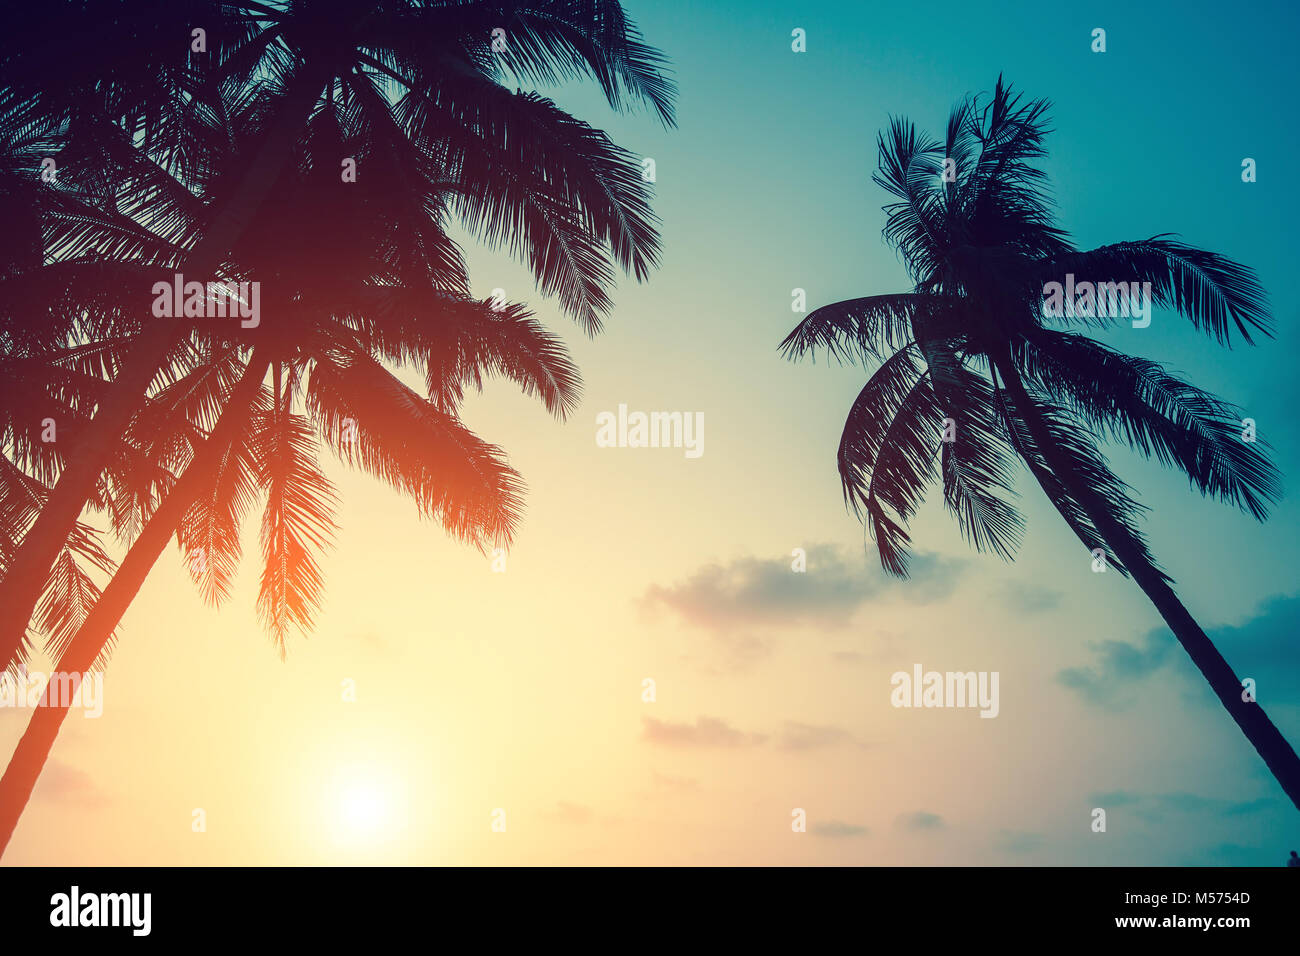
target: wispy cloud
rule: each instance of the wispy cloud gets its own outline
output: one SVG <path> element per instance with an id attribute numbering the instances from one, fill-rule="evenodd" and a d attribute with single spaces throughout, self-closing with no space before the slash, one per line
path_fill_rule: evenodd
<path id="1" fill-rule="evenodd" d="M 51 762 L 42 773 L 34 791 L 36 798 L 84 809 L 94 809 L 107 806 L 111 801 L 88 773 L 56 760 Z"/>
<path id="2" fill-rule="evenodd" d="M 693 791 L 700 789 L 700 783 L 697 778 L 664 774 L 654 771 L 652 775 L 652 782 L 655 788 L 678 791 Z"/>
<path id="3" fill-rule="evenodd" d="M 994 843 L 995 849 L 1001 852 L 1013 855 L 1029 854 L 1040 847 L 1046 842 L 1042 834 L 1026 831 L 1004 830 L 999 831 Z"/>
<path id="4" fill-rule="evenodd" d="M 814 823 L 809 830 L 814 835 L 834 839 L 845 839 L 861 837 L 867 835 L 869 831 L 867 827 L 840 821 L 828 821 L 824 823 Z"/>
<path id="5" fill-rule="evenodd" d="M 1274 598 L 1264 604 L 1257 615 L 1240 626 L 1210 629 L 1207 634 L 1241 676 L 1255 678 L 1257 699 L 1266 707 L 1271 701 L 1289 704 L 1300 704 L 1300 643 L 1293 639 L 1300 626 L 1300 595 Z M 1112 709 L 1121 709 L 1129 702 L 1123 693 L 1180 660 L 1181 651 L 1171 632 L 1164 627 L 1154 629 L 1135 642 L 1108 641 L 1098 644 L 1099 660 L 1092 666 L 1067 668 L 1056 674 L 1059 683 L 1078 692 L 1089 702 Z M 1208 693 L 1201 696 L 1207 706 L 1218 707 L 1217 701 Z M 1189 667 L 1181 670 L 1184 678 L 1199 677 Z"/>
<path id="6" fill-rule="evenodd" d="M 1120 790 L 1092 794 L 1088 799 L 1092 806 L 1107 808 L 1130 805 L 1139 802 L 1143 797 L 1139 794 Z"/>
<path id="7" fill-rule="evenodd" d="M 912 813 L 900 815 L 897 821 L 899 828 L 911 831 L 931 831 L 945 828 L 946 824 L 940 815 L 922 811 L 917 811 Z"/>
<path id="8" fill-rule="evenodd" d="M 555 822 L 570 824 L 584 824 L 590 822 L 594 815 L 593 810 L 587 806 L 566 801 L 559 801 L 555 809 L 546 814 L 549 819 Z"/>
<path id="9" fill-rule="evenodd" d="M 866 747 L 850 732 L 844 728 L 836 726 L 823 726 L 787 721 L 784 726 L 777 745 L 784 750 L 798 752 L 816 750 L 839 746 L 849 746 Z"/>
<path id="10" fill-rule="evenodd" d="M 722 632 L 713 634 L 708 647 L 702 649 L 705 653 L 692 653 L 681 656 L 684 662 L 711 676 L 729 676 L 746 673 L 771 656 L 773 651 L 772 641 L 747 633 Z M 695 641 L 697 647 L 701 642 Z"/>
<path id="11" fill-rule="evenodd" d="M 1010 609 L 1024 613 L 1035 613 L 1051 610 L 1058 607 L 1063 596 L 1062 592 L 1052 589 L 1020 583 L 1009 583 L 1002 588 L 1000 593 L 1005 603 Z"/>
<path id="12" fill-rule="evenodd" d="M 697 718 L 694 724 L 663 721 L 649 717 L 643 717 L 643 739 L 655 745 L 683 748 L 734 748 L 760 744 L 766 739 L 766 735 L 745 733 L 734 728 L 721 719 L 702 716 Z"/>
<path id="13" fill-rule="evenodd" d="M 1278 801 L 1271 798 L 1258 798 L 1244 801 L 1207 797 L 1187 792 L 1139 793 L 1128 791 L 1115 791 L 1106 793 L 1096 793 L 1089 796 L 1091 805 L 1108 809 L 1131 806 L 1133 814 L 1150 821 L 1162 820 L 1171 814 L 1201 814 L 1227 818 L 1244 816 L 1266 811 L 1278 805 Z"/>
<path id="14" fill-rule="evenodd" d="M 1057 674 L 1057 681 L 1064 686 L 1076 691 L 1091 703 L 1116 708 L 1124 706 L 1127 702 L 1123 695 L 1124 691 L 1164 667 L 1176 647 L 1172 634 L 1163 628 L 1150 631 L 1138 644 L 1115 640 L 1102 642 L 1098 646 L 1100 659 L 1094 666 L 1066 668 Z"/>
<path id="15" fill-rule="evenodd" d="M 1287 853 L 1278 849 L 1276 845 L 1261 846 L 1247 846 L 1231 842 L 1223 842 L 1202 848 L 1192 848 L 1179 863 L 1185 866 L 1237 866 L 1242 867 L 1285 866 Z"/>
<path id="16" fill-rule="evenodd" d="M 861 554 L 850 556 L 834 545 L 814 545 L 807 548 L 807 567 L 802 573 L 792 570 L 793 559 L 787 555 L 768 558 L 746 557 L 724 564 L 707 564 L 676 585 L 650 587 L 642 599 L 647 608 L 667 608 L 688 623 L 717 632 L 739 629 L 810 624 L 829 627 L 843 627 L 867 600 L 888 593 L 904 595 L 914 604 L 934 602 L 950 595 L 964 562 L 931 554 L 915 555 L 910 576 L 905 582 L 887 576 Z"/>

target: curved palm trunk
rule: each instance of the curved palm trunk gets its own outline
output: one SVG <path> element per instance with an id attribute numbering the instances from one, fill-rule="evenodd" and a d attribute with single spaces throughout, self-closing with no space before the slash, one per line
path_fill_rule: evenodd
<path id="1" fill-rule="evenodd" d="M 1022 418 L 1055 475 L 1084 509 L 1107 543 L 1146 594 L 1234 720 L 1262 758 L 1293 803 L 1300 809 L 1300 758 L 1258 703 L 1242 700 L 1242 684 L 1235 672 L 1178 598 L 1177 594 L 1142 554 L 1127 545 L 1127 536 L 1098 495 L 1074 473 L 1052 442 L 1043 418 L 1025 389 L 1008 355 L 995 364 Z M 1036 475 L 1042 485 L 1042 475 Z"/>
<path id="2" fill-rule="evenodd" d="M 268 360 L 256 349 L 211 435 L 144 528 L 56 666 L 60 672 L 84 674 L 88 672 L 176 530 L 195 495 L 211 482 L 226 450 L 249 419 L 267 367 Z M 0 856 L 5 850 L 50 753 L 69 708 L 52 704 L 44 696 L 31 718 L 0 781 Z"/>
<path id="3" fill-rule="evenodd" d="M 66 455 L 66 464 L 37 519 L 22 540 L 0 585 L 0 670 L 18 659 L 27 626 L 38 601 L 51 566 L 77 521 L 117 443 L 169 353 L 186 332 L 183 320 L 160 320 L 134 348 L 97 411 L 84 439 Z M 292 144 L 306 122 L 322 88 L 327 71 L 317 69 L 306 73 L 286 96 L 278 121 L 251 159 L 249 171 L 208 232 L 186 258 L 183 269 L 197 276 L 206 276 L 219 265 L 232 243 L 244 230 L 288 160 Z"/>

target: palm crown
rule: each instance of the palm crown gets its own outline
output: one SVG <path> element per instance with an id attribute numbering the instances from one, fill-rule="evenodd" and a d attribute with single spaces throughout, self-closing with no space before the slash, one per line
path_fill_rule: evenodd
<path id="1" fill-rule="evenodd" d="M 200 320 L 173 352 L 161 386 L 136 413 L 120 447 L 123 466 L 107 470 L 97 503 L 110 509 L 114 530 L 130 538 L 196 455 L 198 445 L 228 406 L 239 378 L 274 371 L 274 389 L 251 393 L 247 417 L 178 527 L 191 571 L 211 602 L 226 597 L 239 555 L 239 519 L 260 492 L 266 499 L 262 537 L 264 564 L 259 608 L 283 653 L 286 625 L 307 627 L 321 588 L 315 553 L 328 542 L 334 493 L 314 461 L 318 431 L 343 457 L 401 488 L 451 533 L 475 544 L 508 544 L 519 514 L 521 482 L 498 449 L 469 432 L 456 417 L 463 390 L 503 373 L 562 417 L 577 403 L 578 375 L 561 343 L 520 307 L 472 301 L 455 245 L 427 218 L 438 193 L 435 181 L 409 176 L 417 201 L 379 176 L 342 184 L 333 163 L 350 118 L 325 109 L 312 119 L 293 162 L 227 257 L 227 273 L 262 283 L 266 323 L 245 332 L 239 324 Z M 143 328 L 144 303 L 133 295 L 125 308 L 99 312 L 94 290 L 146 286 L 153 277 L 169 278 L 172 266 L 143 266 L 135 256 L 146 247 L 175 257 L 179 250 L 144 223 L 96 207 L 96 197 L 65 185 L 47 215 L 54 244 L 75 230 L 77 247 L 101 250 L 98 256 L 20 271 L 13 281 L 48 295 L 52 280 L 65 283 L 40 340 L 6 356 L 6 365 L 29 373 L 3 410 L 14 458 L 30 469 L 57 474 L 57 454 L 33 433 L 31 412 L 70 392 L 66 419 L 75 423 L 106 384 L 93 373 L 96 363 L 111 376 Z M 51 652 L 61 654 L 99 592 L 75 557 L 109 567 L 82 530 L 58 561 L 38 622 L 51 636 Z M 206 132 L 204 192 L 239 174 L 240 153 L 231 144 L 257 138 L 258 104 L 253 99 L 223 113 Z M 33 488 L 6 528 L 13 540 L 44 498 Z M 389 370 L 415 366 L 427 381 L 428 398 L 418 395 Z M 60 344 L 83 333 L 90 315 L 97 316 L 96 340 L 88 345 Z M 125 260 L 105 259 L 124 233 L 136 238 Z M 180 203 L 166 225 L 181 231 L 191 228 Z M 52 627 L 53 607 L 69 606 Z"/>
<path id="2" fill-rule="evenodd" d="M 899 200 L 887 206 L 886 241 L 898 249 L 916 284 L 911 292 L 851 299 L 814 310 L 787 338 L 782 346 L 789 357 L 822 350 L 838 360 L 879 360 L 879 366 L 852 405 L 839 446 L 838 465 L 846 500 L 866 520 L 887 571 L 906 573 L 909 542 L 906 526 L 930 485 L 941 476 L 945 503 L 974 547 L 1010 557 L 1022 537 L 1023 521 L 1012 492 L 1017 459 L 1029 467 L 1085 546 L 1109 550 L 1092 517 L 1054 470 L 1020 413 L 1005 378 L 1016 376 L 1044 416 L 1053 440 L 1081 480 L 1097 491 L 1133 546 L 1148 554 L 1134 520 L 1142 509 L 1096 447 L 1114 439 L 1182 471 L 1196 489 L 1240 506 L 1261 520 L 1279 493 L 1279 477 L 1258 443 L 1242 442 L 1240 411 L 1149 360 L 1124 355 L 1069 326 L 1114 323 L 1117 315 L 1054 319 L 1043 312 L 1043 287 L 1069 273 L 1094 283 L 1150 281 L 1154 303 L 1177 310 L 1226 343 L 1234 329 L 1249 342 L 1251 330 L 1268 332 L 1269 320 L 1262 291 L 1247 268 L 1163 236 L 1078 252 L 1054 223 L 1036 160 L 1043 155 L 1046 103 L 1025 103 L 1000 81 L 988 102 L 968 99 L 952 112 L 943 142 L 923 137 L 901 119 L 879 138 L 880 168 L 873 178 Z M 956 177 L 944 177 L 944 159 L 952 159 Z M 1123 559 L 1112 553 L 1111 562 L 1125 572 Z M 944 441 L 944 419 L 955 425 Z"/>
<path id="3" fill-rule="evenodd" d="M 542 96 L 509 90 L 507 83 L 593 78 L 616 110 L 641 102 L 671 125 L 673 86 L 660 69 L 663 57 L 644 43 L 617 3 L 606 0 L 535 0 L 531 2 L 365 2 L 343 11 L 323 2 L 230 3 L 211 0 L 169 0 L 122 9 L 117 3 L 57 4 L 24 10 L 11 27 L 36 42 L 7 49 L 0 59 L 0 125 L 30 152 L 50 152 L 95 199 L 89 219 L 64 218 L 61 235 L 48 237 L 47 253 L 66 268 L 50 280 L 91 281 L 97 256 L 132 261 L 143 270 L 169 265 L 203 279 L 236 275 L 235 250 L 310 128 L 318 145 L 319 169 L 355 159 L 359 176 L 387 181 L 393 242 L 385 265 L 390 278 L 422 265 L 424 280 L 445 291 L 464 291 L 463 266 L 443 227 L 453 215 L 490 245 L 503 245 L 529 265 L 543 293 L 553 296 L 590 333 L 608 311 L 615 265 L 642 279 L 658 260 L 658 233 L 637 158 Z M 190 332 L 183 323 L 153 324 L 131 339 L 112 372 L 112 385 L 58 475 L 39 515 L 7 562 L 0 597 L 15 610 L 0 634 L 0 652 L 11 662 L 19 650 L 24 608 L 34 606 L 41 582 L 116 453 L 116 445 L 161 375 L 167 377 Z M 214 176 L 204 127 L 234 130 L 233 116 L 256 109 L 258 136 L 231 141 L 239 156 L 235 175 Z M 59 71 L 44 70 L 62 16 L 71 12 L 93 38 L 97 21 L 118 41 L 58 48 Z M 478 376 L 463 355 L 437 366 L 450 377 L 434 389 L 441 404 Z M 44 336 L 34 313 L 12 331 L 17 337 Z M 487 359 L 496 371 L 525 367 L 516 360 Z M 204 30 L 204 50 L 189 47 L 194 29 Z"/>

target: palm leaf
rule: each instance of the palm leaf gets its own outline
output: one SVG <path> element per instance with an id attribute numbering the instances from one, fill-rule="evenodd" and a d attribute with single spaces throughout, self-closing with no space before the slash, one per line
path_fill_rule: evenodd
<path id="1" fill-rule="evenodd" d="M 305 634 L 311 627 L 312 613 L 319 605 L 324 584 L 315 554 L 329 543 L 335 526 L 332 517 L 337 500 L 333 487 L 320 471 L 316 461 L 316 439 L 309 420 L 301 415 L 272 411 L 255 415 L 252 452 L 258 468 L 257 480 L 268 496 L 261 526 L 261 546 L 264 563 L 257 605 L 261 621 L 269 629 L 283 658 L 287 629 L 291 623 Z"/>
<path id="2" fill-rule="evenodd" d="M 1267 517 L 1269 504 L 1281 500 L 1281 475 L 1266 456 L 1267 443 L 1242 441 L 1243 412 L 1170 373 L 1154 361 L 1127 356 L 1082 335 L 1044 329 L 1035 332 L 1026 345 L 1023 368 L 1048 392 L 1065 402 L 1088 423 L 1167 467 L 1178 467 L 1202 494 L 1219 498 L 1246 511 L 1260 521 Z"/>
<path id="3" fill-rule="evenodd" d="M 1247 343 L 1252 344 L 1251 330 L 1271 336 L 1273 327 L 1265 294 L 1253 270 L 1228 258 L 1159 235 L 1150 239 L 1113 244 L 1088 251 L 1061 254 L 1042 264 L 1039 273 L 1045 281 L 1063 281 L 1066 273 L 1074 273 L 1076 283 L 1149 282 L 1154 302 L 1186 316 L 1198 330 L 1211 332 L 1221 344 L 1230 345 L 1232 325 Z M 1114 316 L 1095 319 L 1101 325 Z"/>

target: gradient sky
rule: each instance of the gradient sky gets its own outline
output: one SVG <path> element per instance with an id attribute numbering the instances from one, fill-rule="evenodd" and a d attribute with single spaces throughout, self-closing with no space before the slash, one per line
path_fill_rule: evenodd
<path id="1" fill-rule="evenodd" d="M 1140 592 L 1116 574 L 1100 575 L 1033 484 L 1020 482 L 1029 535 L 1014 565 L 968 551 L 936 494 L 912 526 L 921 559 L 910 582 L 887 580 L 860 525 L 844 510 L 833 460 L 840 429 L 864 370 L 782 360 L 775 348 L 796 321 L 790 290 L 806 288 L 809 305 L 907 288 L 904 268 L 880 238 L 886 194 L 870 182 L 877 130 L 895 113 L 939 132 L 954 101 L 1005 78 L 1054 104 L 1048 168 L 1063 225 L 1082 247 L 1168 232 L 1256 267 L 1274 305 L 1277 339 L 1227 353 L 1172 314 L 1157 312 L 1150 328 L 1112 330 L 1108 344 L 1162 361 L 1247 410 L 1294 488 L 1300 472 L 1293 237 L 1297 208 L 1288 165 L 1300 151 L 1291 101 L 1297 14 L 1285 4 L 999 4 L 993 16 L 970 4 L 628 3 L 647 38 L 670 54 L 680 89 L 678 130 L 662 131 L 648 115 L 613 117 L 590 88 L 555 91 L 557 101 L 656 163 L 663 267 L 645 286 L 623 282 L 605 333 L 590 341 L 535 292 L 526 270 L 497 253 L 469 250 L 476 291 L 527 301 L 570 343 L 586 380 L 583 407 L 564 424 L 500 381 L 467 405 L 468 424 L 506 449 L 528 483 L 527 515 L 505 572 L 416 518 L 415 507 L 368 477 L 331 464 L 343 501 L 318 629 L 281 663 L 256 621 L 256 519 L 248 523 L 241 583 L 227 607 L 205 608 L 172 547 L 125 618 L 99 721 L 72 714 L 5 859 L 6 864 L 669 863 L 1279 865 L 1300 841 L 1300 819 Z M 1300 741 L 1300 596 L 1294 495 L 1264 525 L 1188 490 L 1186 481 L 1116 449 L 1110 460 L 1152 509 L 1146 530 L 1184 600 L 1292 742 Z M 1001 714 L 891 708 L 889 676 L 918 662 L 927 669 L 1000 672 Z M 704 412 L 704 453 L 596 447 L 595 416 L 618 407 Z M 27 714 L 0 710 L 0 740 L 16 742 Z M 807 574 L 790 573 L 792 548 L 809 551 Z M 1091 808 L 1107 808 L 1107 833 L 1090 832 Z M 792 809 L 807 810 L 809 833 L 791 833 Z M 1090 52 L 1092 28 L 1107 30 L 1107 53 Z M 1258 182 L 1241 183 L 1242 158 L 1257 160 Z M 807 53 L 790 52 L 793 28 L 807 30 Z M 191 831 L 192 809 L 206 810 L 207 832 Z M 493 809 L 506 810 L 506 833 L 491 832 Z M 641 702 L 645 677 L 656 680 L 657 701 Z M 343 680 L 356 681 L 356 703 L 342 700 Z"/>

